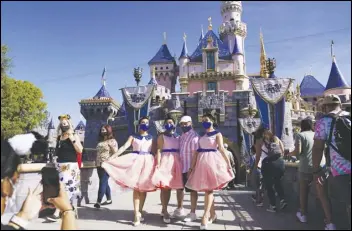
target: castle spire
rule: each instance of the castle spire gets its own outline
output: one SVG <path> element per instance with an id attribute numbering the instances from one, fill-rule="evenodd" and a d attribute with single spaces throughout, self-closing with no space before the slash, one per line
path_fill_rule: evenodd
<path id="1" fill-rule="evenodd" d="M 184 41 L 182 51 L 180 56 L 179 59 L 183 58 L 187 58 L 188 56 L 188 52 L 186 44 L 186 39 L 187 37 L 185 32 L 183 38 Z"/>
<path id="2" fill-rule="evenodd" d="M 209 24 L 208 27 L 208 31 L 212 30 L 212 19 L 210 16 L 208 19 Z"/>
<path id="3" fill-rule="evenodd" d="M 264 45 L 264 41 L 262 31 L 260 27 L 260 76 L 266 78 L 268 77 L 268 72 L 266 64 L 266 59 L 267 61 L 266 54 Z"/>
<path id="4" fill-rule="evenodd" d="M 166 32 L 163 32 L 163 44 L 167 45 L 166 44 L 166 41 L 167 37 Z"/>

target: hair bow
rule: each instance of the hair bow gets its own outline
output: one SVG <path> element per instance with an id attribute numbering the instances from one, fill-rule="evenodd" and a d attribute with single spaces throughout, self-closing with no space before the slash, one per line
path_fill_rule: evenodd
<path id="1" fill-rule="evenodd" d="M 71 118 L 69 114 L 65 114 L 61 115 L 57 118 L 60 120 L 65 119 L 69 120 Z"/>

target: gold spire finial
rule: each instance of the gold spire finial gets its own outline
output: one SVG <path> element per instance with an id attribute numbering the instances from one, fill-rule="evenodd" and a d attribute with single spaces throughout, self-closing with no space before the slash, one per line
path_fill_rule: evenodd
<path id="1" fill-rule="evenodd" d="M 208 26 L 208 30 L 212 30 L 212 20 L 211 22 L 212 18 L 210 16 L 208 19 L 209 25 Z"/>
<path id="2" fill-rule="evenodd" d="M 164 45 L 165 43 L 166 45 L 166 40 L 167 36 L 166 38 L 166 32 L 163 32 Z"/>
<path id="3" fill-rule="evenodd" d="M 267 57 L 266 59 L 266 54 L 264 44 L 264 42 L 262 30 L 260 27 L 260 76 L 266 78 L 268 77 L 268 72 L 266 63 Z"/>

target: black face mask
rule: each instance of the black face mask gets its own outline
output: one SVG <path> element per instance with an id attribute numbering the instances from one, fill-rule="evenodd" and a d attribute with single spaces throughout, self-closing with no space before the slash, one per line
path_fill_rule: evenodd
<path id="1" fill-rule="evenodd" d="M 67 132 L 69 130 L 70 126 L 66 125 L 68 126 L 60 126 L 62 131 L 63 132 Z"/>

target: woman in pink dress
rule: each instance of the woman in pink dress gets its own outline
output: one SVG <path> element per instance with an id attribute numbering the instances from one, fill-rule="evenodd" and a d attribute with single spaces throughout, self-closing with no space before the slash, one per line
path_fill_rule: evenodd
<path id="1" fill-rule="evenodd" d="M 221 133 L 215 130 L 213 126 L 215 122 L 214 116 L 210 114 L 204 114 L 202 120 L 202 125 L 206 130 L 206 134 L 199 139 L 199 148 L 196 155 L 193 158 L 191 167 L 189 170 L 189 178 L 186 184 L 186 187 L 195 191 L 205 192 L 205 198 L 204 215 L 203 215 L 200 228 L 203 229 L 207 229 L 207 224 L 215 221 L 217 217 L 215 212 L 213 191 L 218 190 L 226 186 L 234 177 L 230 162 L 226 154 L 223 143 L 223 138 Z"/>
<path id="2" fill-rule="evenodd" d="M 184 187 L 182 177 L 182 170 L 179 153 L 179 137 L 175 133 L 175 121 L 171 118 L 166 118 L 164 124 L 165 132 L 158 137 L 157 144 L 157 152 L 156 157 L 157 163 L 155 172 L 152 181 L 155 186 L 161 189 L 161 195 L 163 222 L 168 223 L 171 222 L 169 213 L 168 213 L 167 209 L 171 194 L 171 189 L 181 189 Z"/>
<path id="3" fill-rule="evenodd" d="M 122 187 L 133 189 L 134 217 L 133 225 L 138 226 L 143 219 L 141 214 L 145 201 L 147 192 L 155 191 L 156 189 L 151 180 L 154 173 L 155 167 L 154 157 L 151 152 L 153 141 L 153 137 L 148 134 L 149 124 L 149 120 L 146 116 L 139 120 L 139 134 L 130 136 L 125 144 L 107 161 L 102 163 L 102 166 L 115 182 Z M 133 151 L 126 155 L 116 158 L 121 155 L 121 154 L 132 145 L 133 147 Z"/>

